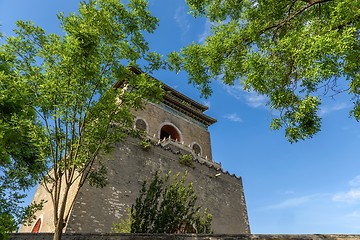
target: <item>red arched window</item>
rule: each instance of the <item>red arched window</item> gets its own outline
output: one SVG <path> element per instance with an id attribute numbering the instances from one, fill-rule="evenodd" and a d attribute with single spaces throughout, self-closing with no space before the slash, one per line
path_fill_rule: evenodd
<path id="1" fill-rule="evenodd" d="M 173 140 L 177 141 L 181 141 L 180 134 L 174 126 L 170 125 L 165 125 L 161 128 L 160 133 L 160 139 L 169 138 L 169 137 Z"/>
<path id="2" fill-rule="evenodd" d="M 41 225 L 41 219 L 39 218 L 35 224 L 31 232 L 34 233 L 39 233 L 39 232 Z"/>

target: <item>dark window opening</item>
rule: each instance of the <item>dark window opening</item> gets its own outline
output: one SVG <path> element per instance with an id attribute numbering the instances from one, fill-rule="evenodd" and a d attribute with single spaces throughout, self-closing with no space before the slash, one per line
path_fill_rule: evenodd
<path id="1" fill-rule="evenodd" d="M 201 155 L 201 149 L 199 145 L 197 144 L 193 144 L 192 148 L 196 155 Z"/>
<path id="2" fill-rule="evenodd" d="M 145 121 L 141 119 L 137 119 L 135 123 L 136 130 L 137 129 L 146 131 L 147 126 L 146 125 Z"/>
<path id="3" fill-rule="evenodd" d="M 181 140 L 179 132 L 173 126 L 169 125 L 165 125 L 161 128 L 160 133 L 160 139 L 162 139 L 166 138 L 166 139 L 170 137 L 172 140 L 179 141 Z"/>

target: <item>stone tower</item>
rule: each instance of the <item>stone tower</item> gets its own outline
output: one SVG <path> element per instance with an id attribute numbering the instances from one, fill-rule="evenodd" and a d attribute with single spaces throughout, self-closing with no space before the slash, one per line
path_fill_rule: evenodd
<path id="1" fill-rule="evenodd" d="M 135 118 L 134 127 L 145 130 L 151 143 L 151 149 L 143 150 L 139 145 L 140 139 L 130 138 L 124 143 L 117 144 L 111 155 L 106 156 L 109 182 L 106 187 L 99 189 L 85 184 L 77 196 L 66 226 L 65 231 L 70 233 L 111 232 L 112 223 L 126 217 L 126 209 L 132 206 L 138 194 L 143 180 L 150 179 L 156 170 L 166 173 L 170 170 L 174 173 L 188 171 L 187 180 L 193 182 L 194 189 L 198 197 L 198 202 L 213 215 L 212 228 L 214 233 L 241 234 L 250 233 L 247 211 L 241 177 L 231 175 L 212 159 L 210 136 L 208 127 L 217 121 L 203 113 L 208 108 L 168 86 L 164 85 L 165 95 L 162 103 L 148 103 L 144 109 L 139 111 L 134 111 Z M 52 206 L 47 192 L 39 185 L 33 200 L 43 199 L 48 200 L 43 209 L 37 213 L 37 219 L 32 226 L 23 226 L 19 232 L 53 232 Z M 193 154 L 193 167 L 188 167 L 179 163 L 179 157 L 183 154 Z M 141 73 L 137 68 L 131 68 L 136 75 Z M 74 199 L 73 194 L 69 194 L 69 201 Z"/>

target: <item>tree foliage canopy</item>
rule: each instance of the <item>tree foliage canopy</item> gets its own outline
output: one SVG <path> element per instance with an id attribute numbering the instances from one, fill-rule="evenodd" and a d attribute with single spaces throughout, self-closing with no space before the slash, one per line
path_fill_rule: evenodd
<path id="1" fill-rule="evenodd" d="M 41 203 L 34 203 L 27 207 L 20 207 L 25 196 L 24 191 L 37 183 L 45 169 L 45 165 L 39 155 L 41 145 L 42 137 L 33 139 L 34 134 L 41 135 L 41 126 L 36 122 L 34 109 L 30 108 L 18 93 L 9 88 L 10 84 L 6 79 L 4 79 L 2 74 L 13 75 L 14 73 L 10 71 L 10 65 L 4 60 L 4 56 L 0 54 L 0 197 L 0 238 L 6 233 L 16 231 L 17 227 L 23 220 L 27 220 L 31 222 L 34 211 L 42 206 Z"/>
<path id="2" fill-rule="evenodd" d="M 41 183 L 50 194 L 54 210 L 55 239 L 61 238 L 61 233 L 69 214 L 65 210 L 71 208 L 73 203 L 67 199 L 70 188 L 77 192 L 88 179 L 91 185 L 101 187 L 106 184 L 106 170 L 100 156 L 110 151 L 114 143 L 120 141 L 133 132 L 133 116 L 130 109 L 141 109 L 146 99 L 156 101 L 162 97 L 162 88 L 160 83 L 145 74 L 135 74 L 126 67 L 141 65 L 147 72 L 157 69 L 161 66 L 160 55 L 150 51 L 148 45 L 143 36 L 144 32 L 153 33 L 159 21 L 149 13 L 146 0 L 131 0 L 125 5 L 117 0 L 89 0 L 81 3 L 78 12 L 67 15 L 61 12 L 58 16 L 64 35 L 49 34 L 31 22 L 18 21 L 14 36 L 8 37 L 0 49 L 1 68 L 0 73 L 0 111 L 13 113 L 9 115 L 1 115 L 0 124 L 0 143 L 1 165 L 8 164 L 32 166 L 37 169 L 39 165 L 46 170 Z M 8 172 L 1 172 L 5 179 L 10 179 Z M 27 170 L 19 173 L 32 177 Z M 19 141 L 27 147 L 18 147 Z"/>
<path id="3" fill-rule="evenodd" d="M 162 178 L 157 171 L 151 183 L 143 182 L 140 192 L 140 196 L 136 199 L 136 203 L 132 207 L 127 220 L 114 225 L 114 231 L 117 232 L 128 229 L 133 233 L 190 233 L 194 232 L 199 233 L 211 233 L 211 228 L 212 215 L 205 209 L 202 215 L 200 207 L 196 206 L 197 197 L 193 189 L 192 183 L 185 185 L 186 174 L 179 178 L 180 174 L 176 174 L 170 181 L 170 172 Z"/>
<path id="4" fill-rule="evenodd" d="M 360 120 L 360 58 L 360 0 L 292 0 L 286 1 L 260 0 L 186 0 L 193 15 L 207 17 L 212 24 L 211 32 L 203 44 L 191 44 L 183 49 L 178 53 L 170 53 L 169 58 L 172 68 L 177 70 L 184 69 L 189 73 L 189 81 L 198 86 L 206 97 L 211 93 L 210 80 L 220 78 L 225 84 L 234 85 L 239 79 L 245 90 L 252 91 L 268 96 L 270 108 L 280 111 L 280 117 L 273 119 L 271 126 L 274 130 L 285 127 L 285 134 L 290 142 L 311 137 L 320 130 L 321 121 L 318 112 L 322 97 L 326 94 L 330 96 L 343 92 L 347 92 L 353 97 L 354 107 L 350 113 L 356 120 Z M 341 86 L 341 81 L 347 81 L 348 87 Z"/>

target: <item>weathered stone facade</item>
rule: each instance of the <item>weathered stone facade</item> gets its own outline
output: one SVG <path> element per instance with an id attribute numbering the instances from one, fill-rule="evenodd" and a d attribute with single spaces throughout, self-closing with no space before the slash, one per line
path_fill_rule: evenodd
<path id="1" fill-rule="evenodd" d="M 107 165 L 109 183 L 102 189 L 97 189 L 88 185 L 84 185 L 76 196 L 75 192 L 76 185 L 69 193 L 69 202 L 76 197 L 74 207 L 70 209 L 71 213 L 65 228 L 65 233 L 88 233 L 92 232 L 105 233 L 111 232 L 113 222 L 118 222 L 120 218 L 125 218 L 127 208 L 131 207 L 138 195 L 143 180 L 152 178 L 154 172 L 159 171 L 164 174 L 170 171 L 175 174 L 179 172 L 183 173 L 188 172 L 187 180 L 193 183 L 198 199 L 198 203 L 209 210 L 213 217 L 212 228 L 215 233 L 240 234 L 249 234 L 250 230 L 243 188 L 241 178 L 223 171 L 220 165 L 212 160 L 209 126 L 217 121 L 203 113 L 207 108 L 164 84 L 165 96 L 161 103 L 147 103 L 143 110 L 134 111 L 135 119 L 134 127 L 145 130 L 148 138 L 151 143 L 151 148 L 145 150 L 139 146 L 140 139 L 130 138 L 125 142 L 116 144 L 113 153 L 103 157 Z M 38 201 L 44 199 L 48 201 L 45 205 L 43 210 L 37 213 L 40 223 L 36 227 L 41 232 L 53 232 L 53 215 L 50 197 L 40 185 L 33 199 Z M 191 154 L 194 160 L 191 168 L 178 163 L 180 154 Z M 34 229 L 34 225 L 29 227 L 23 226 L 19 232 L 29 232 Z"/>
<path id="2" fill-rule="evenodd" d="M 224 173 L 219 169 L 207 165 L 206 163 L 194 162 L 192 168 L 179 164 L 179 155 L 182 150 L 173 146 L 162 147 L 161 145 L 154 145 L 148 150 L 144 150 L 138 145 L 139 139 L 130 139 L 124 144 L 118 144 L 114 152 L 107 160 L 109 185 L 102 189 L 98 189 L 88 186 L 84 186 L 78 196 L 65 232 L 75 233 L 100 232 L 111 232 L 112 222 L 117 221 L 126 214 L 126 209 L 134 203 L 140 189 L 142 181 L 146 179 L 151 179 L 155 171 L 160 171 L 165 173 L 170 170 L 174 173 L 188 171 L 187 180 L 194 183 L 194 188 L 198 197 L 198 203 L 207 208 L 213 216 L 213 222 L 212 227 L 215 233 L 250 233 L 241 178 Z"/>
<path id="3" fill-rule="evenodd" d="M 111 232 L 112 224 L 125 216 L 127 208 L 133 204 L 138 194 L 143 180 L 150 179 L 155 171 L 166 173 L 170 170 L 174 173 L 188 171 L 187 180 L 193 182 L 198 198 L 198 203 L 207 208 L 213 216 L 213 222 L 212 226 L 214 233 L 250 233 L 243 188 L 241 178 L 223 171 L 215 166 L 195 160 L 192 167 L 188 167 L 179 163 L 179 155 L 187 152 L 173 144 L 165 146 L 155 143 L 146 151 L 139 146 L 139 139 L 129 138 L 126 143 L 119 143 L 111 155 L 107 156 L 108 177 L 109 183 L 102 190 L 86 185 L 80 190 L 65 231 L 71 233 L 80 233 L 97 232 L 106 233 Z M 53 232 L 51 202 L 49 202 L 37 216 L 41 216 L 43 224 L 39 232 Z M 45 190 L 40 187 L 35 196 L 42 199 L 46 196 Z M 31 231 L 32 226 L 22 228 L 21 232 Z"/>

